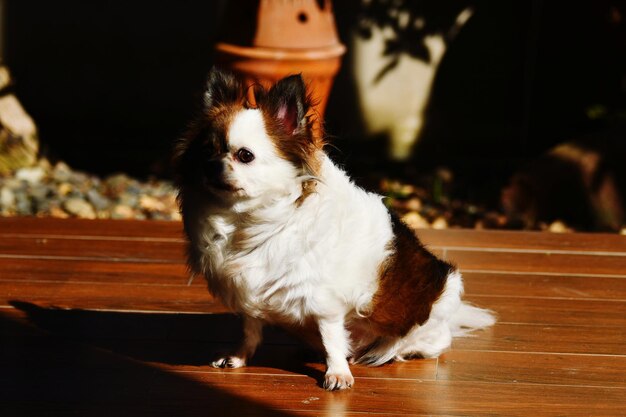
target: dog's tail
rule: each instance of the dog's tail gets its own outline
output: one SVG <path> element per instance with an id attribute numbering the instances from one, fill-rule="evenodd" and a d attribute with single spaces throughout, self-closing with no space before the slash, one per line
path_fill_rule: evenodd
<path id="1" fill-rule="evenodd" d="M 453 268 L 448 274 L 444 291 L 434 304 L 429 318 L 424 324 L 415 326 L 408 334 L 402 337 L 382 337 L 359 357 L 356 358 L 356 362 L 377 366 L 392 360 L 402 360 L 416 356 L 425 357 L 435 357 L 449 347 L 453 337 L 468 336 L 470 332 L 493 325 L 496 320 L 495 314 L 489 310 L 479 308 L 462 301 L 463 283 L 460 272 Z"/>
<path id="2" fill-rule="evenodd" d="M 462 302 L 456 312 L 452 316 L 448 324 L 453 337 L 458 337 L 467 336 L 474 330 L 485 328 L 493 325 L 496 321 L 495 314 L 490 310 L 479 308 L 465 302 Z"/>

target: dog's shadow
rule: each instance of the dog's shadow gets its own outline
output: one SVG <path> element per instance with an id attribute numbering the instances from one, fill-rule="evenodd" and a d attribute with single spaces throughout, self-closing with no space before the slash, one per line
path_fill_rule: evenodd
<path id="1" fill-rule="evenodd" d="M 206 367 L 220 355 L 233 351 L 242 336 L 242 324 L 240 318 L 233 314 L 188 314 L 112 312 L 76 309 L 44 308 L 28 302 L 14 301 L 10 305 L 25 313 L 30 323 L 58 339 L 85 344 L 146 363 L 157 363 L 177 366 Z M 285 332 L 277 328 L 269 327 L 264 330 L 264 342 L 251 362 L 251 366 L 272 368 L 313 378 L 320 384 L 323 379 L 323 373 L 319 366 L 306 364 L 321 361 L 319 354 Z"/>

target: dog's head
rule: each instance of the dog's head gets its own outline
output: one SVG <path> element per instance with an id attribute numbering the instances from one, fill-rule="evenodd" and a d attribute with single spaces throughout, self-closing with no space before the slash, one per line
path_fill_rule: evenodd
<path id="1" fill-rule="evenodd" d="M 316 176 L 319 165 L 317 152 L 322 146 L 321 140 L 315 137 L 309 112 L 310 103 L 303 80 L 299 75 L 290 76 L 279 81 L 268 90 L 258 85 L 247 86 L 235 75 L 214 68 L 210 73 L 204 98 L 204 107 L 200 116 L 188 131 L 177 149 L 176 161 L 181 189 L 189 187 L 226 201 L 235 202 L 242 199 L 252 199 L 289 194 L 299 187 L 306 191 L 305 183 Z"/>

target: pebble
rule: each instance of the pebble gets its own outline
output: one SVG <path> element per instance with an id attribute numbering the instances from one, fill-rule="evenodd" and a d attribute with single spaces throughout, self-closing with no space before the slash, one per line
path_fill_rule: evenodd
<path id="1" fill-rule="evenodd" d="M 99 211 L 103 211 L 111 205 L 111 201 L 105 197 L 96 190 L 92 189 L 87 191 L 86 195 L 89 202 L 93 205 L 95 209 Z"/>
<path id="2" fill-rule="evenodd" d="M 104 186 L 106 190 L 106 194 L 110 196 L 110 197 L 119 195 L 123 193 L 126 189 L 130 180 L 129 177 L 124 174 L 116 174 L 107 178 L 104 182 Z"/>
<path id="3" fill-rule="evenodd" d="M 67 182 L 62 182 L 62 183 L 58 185 L 57 190 L 58 194 L 62 196 L 66 196 L 70 194 L 74 189 L 73 185 Z"/>
<path id="4" fill-rule="evenodd" d="M 409 227 L 414 229 L 425 228 L 430 228 L 430 225 L 427 220 L 423 217 L 417 212 L 410 212 L 401 218 Z"/>
<path id="5" fill-rule="evenodd" d="M 422 209 L 422 201 L 418 198 L 414 197 L 414 198 L 409 199 L 406 204 L 406 209 L 407 209 L 411 211 L 418 211 Z"/>
<path id="6" fill-rule="evenodd" d="M 550 224 L 547 230 L 550 232 L 555 233 L 562 233 L 571 232 L 572 230 L 567 227 L 562 221 L 557 220 Z"/>
<path id="7" fill-rule="evenodd" d="M 124 191 L 119 195 L 118 200 L 119 203 L 126 206 L 133 207 L 138 206 L 139 202 L 139 196 L 135 194 L 132 194 L 128 192 Z"/>
<path id="8" fill-rule="evenodd" d="M 441 230 L 446 229 L 450 226 L 448 226 L 448 221 L 443 217 L 437 217 L 433 222 L 431 226 L 434 229 Z"/>
<path id="9" fill-rule="evenodd" d="M 68 218 L 71 216 L 70 215 L 59 207 L 55 206 L 53 206 L 52 208 L 51 206 L 49 213 L 51 217 L 58 218 Z"/>
<path id="10" fill-rule="evenodd" d="M 23 193 L 18 192 L 15 196 L 16 196 L 16 203 L 15 207 L 18 215 L 30 215 L 35 214 L 31 201 L 26 194 L 22 192 Z"/>
<path id="11" fill-rule="evenodd" d="M 63 208 L 69 213 L 74 215 L 79 218 L 95 219 L 96 215 L 93 206 L 86 201 L 82 199 L 74 197 L 67 200 L 63 203 Z"/>
<path id="12" fill-rule="evenodd" d="M 60 182 L 69 182 L 72 175 L 72 171 L 66 163 L 62 162 L 58 162 L 54 167 L 52 173 L 52 177 L 55 181 Z"/>
<path id="13" fill-rule="evenodd" d="M 115 206 L 114 207 L 111 213 L 111 218 L 116 219 L 131 219 L 135 217 L 135 211 L 130 207 L 125 205 L 119 204 Z"/>
<path id="14" fill-rule="evenodd" d="M 54 206 L 55 207 L 50 207 L 50 213 L 49 211 L 50 216 L 55 217 L 59 219 L 66 219 L 71 216 L 64 210 L 60 207 Z"/>
<path id="15" fill-rule="evenodd" d="M 32 167 L 19 169 L 10 177 L 0 177 L 0 215 L 26 215 L 49 216 L 60 218 L 73 217 L 90 218 L 142 219 L 181 220 L 176 197 L 176 189 L 171 181 L 152 180 L 143 182 L 123 174 L 112 175 L 104 179 L 73 169 L 64 162 L 59 162 L 53 165 L 47 160 L 42 158 Z"/>
<path id="16" fill-rule="evenodd" d="M 141 208 L 149 212 L 153 212 L 164 211 L 165 207 L 164 203 L 160 201 L 156 198 L 146 195 L 142 195 L 139 199 L 139 203 Z"/>
<path id="17" fill-rule="evenodd" d="M 15 174 L 15 178 L 19 180 L 25 181 L 28 183 L 33 184 L 37 183 L 41 181 L 45 175 L 45 171 L 43 167 L 39 166 L 24 168 L 19 169 Z"/>
<path id="18" fill-rule="evenodd" d="M 4 208 L 9 209 L 14 208 L 15 204 L 16 201 L 14 192 L 7 186 L 5 186 L 0 189 L 0 206 Z"/>
<path id="19" fill-rule="evenodd" d="M 50 196 L 55 192 L 46 185 L 40 183 L 38 184 L 33 184 L 31 187 L 29 192 L 31 197 L 35 200 L 35 204 L 39 204 L 45 202 L 48 198 Z"/>

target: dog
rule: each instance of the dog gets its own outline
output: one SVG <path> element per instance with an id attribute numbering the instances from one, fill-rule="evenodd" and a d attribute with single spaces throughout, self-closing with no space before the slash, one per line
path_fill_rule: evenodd
<path id="1" fill-rule="evenodd" d="M 235 354 L 217 359 L 212 366 L 238 368 L 246 365 L 260 343 L 264 324 L 284 326 L 319 342 L 325 354 L 327 368 L 322 386 L 329 391 L 351 388 L 355 382 L 348 362 L 375 365 L 415 357 L 436 357 L 451 345 L 452 336 L 492 325 L 495 319 L 492 313 L 461 301 L 463 286 L 461 274 L 454 266 L 436 257 L 423 246 L 413 232 L 386 208 L 381 197 L 357 187 L 344 172 L 332 162 L 324 151 L 324 142 L 313 126 L 310 98 L 300 75 L 285 77 L 268 89 L 255 85 L 246 89 L 242 80 L 228 72 L 214 68 L 209 75 L 202 112 L 178 144 L 175 159 L 177 166 L 180 208 L 188 241 L 188 261 L 191 271 L 206 278 L 210 292 L 226 306 L 243 317 L 244 339 Z"/>

